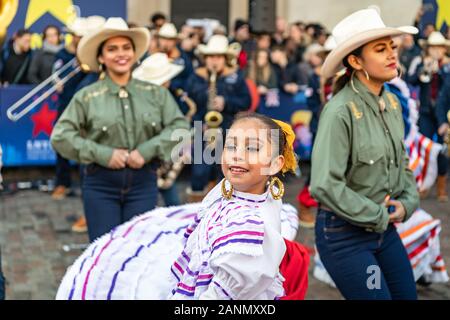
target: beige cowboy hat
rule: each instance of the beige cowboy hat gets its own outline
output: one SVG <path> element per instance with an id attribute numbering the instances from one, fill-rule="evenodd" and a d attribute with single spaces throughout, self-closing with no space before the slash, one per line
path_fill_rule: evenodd
<path id="1" fill-rule="evenodd" d="M 443 36 L 441 32 L 437 31 L 433 31 L 429 36 L 427 40 L 421 39 L 420 38 L 419 43 L 422 47 L 433 46 L 445 46 L 449 47 L 450 45 L 450 40 L 448 40 Z"/>
<path id="2" fill-rule="evenodd" d="M 241 50 L 241 46 L 237 43 L 230 44 L 226 36 L 220 35 L 213 35 L 208 42 L 207 45 L 202 44 L 198 45 L 197 51 L 199 56 L 218 55 L 224 55 L 230 58 L 234 58 L 238 56 Z"/>
<path id="3" fill-rule="evenodd" d="M 180 37 L 176 28 L 174 24 L 170 23 L 164 23 L 159 30 L 156 35 L 160 38 L 169 39 L 179 39 Z"/>
<path id="4" fill-rule="evenodd" d="M 142 62 L 139 67 L 135 69 L 132 76 L 136 79 L 148 82 L 157 85 L 161 85 L 172 79 L 184 70 L 184 66 L 178 65 L 171 62 L 168 57 L 165 53 L 154 53 L 149 57 Z"/>
<path id="5" fill-rule="evenodd" d="M 84 17 L 78 17 L 74 19 L 72 23 L 68 24 L 65 29 L 68 32 L 80 37 L 86 36 L 90 33 L 94 32 L 103 26 L 106 21 L 105 17 L 95 15 L 94 16 Z"/>
<path id="6" fill-rule="evenodd" d="M 336 48 L 332 50 L 326 59 L 322 68 L 323 77 L 326 79 L 333 77 L 337 72 L 343 68 L 342 61 L 346 56 L 358 48 L 374 40 L 389 36 L 396 36 L 407 33 L 412 34 L 418 33 L 418 29 L 412 26 L 404 26 L 396 28 L 386 26 L 381 18 L 378 8 L 373 6 L 366 9 L 360 10 L 350 15 L 337 24 L 333 30 L 332 34 L 336 41 Z"/>
<path id="7" fill-rule="evenodd" d="M 116 17 L 112 17 L 107 20 L 102 27 L 82 38 L 79 44 L 77 52 L 78 58 L 85 69 L 89 69 L 91 71 L 99 71 L 99 63 L 97 57 L 98 50 L 101 44 L 112 37 L 121 36 L 129 37 L 135 45 L 135 62 L 141 58 L 148 49 L 150 41 L 150 34 L 147 28 L 129 28 L 126 22 L 122 18 Z"/>

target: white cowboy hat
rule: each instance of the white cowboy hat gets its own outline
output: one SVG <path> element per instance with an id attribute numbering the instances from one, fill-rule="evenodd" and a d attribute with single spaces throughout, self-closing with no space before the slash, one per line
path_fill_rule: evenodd
<path id="1" fill-rule="evenodd" d="M 199 56 L 218 55 L 224 55 L 230 58 L 234 58 L 238 56 L 241 50 L 240 44 L 236 43 L 229 44 L 227 37 L 222 35 L 213 35 L 208 42 L 207 45 L 200 44 L 197 49 Z"/>
<path id="2" fill-rule="evenodd" d="M 100 28 L 106 21 L 105 17 L 95 15 L 94 16 L 84 17 L 79 17 L 75 18 L 73 22 L 67 25 L 68 26 L 64 29 L 68 32 L 72 33 L 77 36 L 82 37 L 87 35 L 90 33 L 94 32 Z"/>
<path id="3" fill-rule="evenodd" d="M 418 33 L 418 29 L 411 26 L 404 26 L 396 28 L 386 26 L 381 18 L 378 9 L 370 6 L 368 9 L 361 10 L 354 13 L 344 19 L 335 26 L 332 33 L 336 41 L 337 46 L 330 53 L 326 59 L 322 68 L 323 77 L 327 79 L 332 77 L 343 67 L 342 62 L 345 57 L 353 51 L 369 42 L 388 36 L 396 36 L 407 33 L 412 34 Z"/>
<path id="4" fill-rule="evenodd" d="M 325 48 L 321 45 L 317 43 L 312 43 L 314 44 L 309 45 L 303 55 L 304 62 L 310 60 L 311 56 L 315 54 L 318 54 L 325 51 Z"/>
<path id="5" fill-rule="evenodd" d="M 337 47 L 337 44 L 335 39 L 331 34 L 327 39 L 325 43 L 324 44 L 324 49 L 326 52 L 330 52 L 331 51 Z"/>
<path id="6" fill-rule="evenodd" d="M 88 67 L 90 71 L 99 71 L 99 63 L 97 57 L 98 50 L 101 44 L 112 37 L 121 36 L 129 37 L 135 45 L 135 62 L 141 58 L 148 49 L 150 41 L 150 34 L 147 28 L 129 28 L 126 22 L 122 18 L 114 17 L 108 19 L 102 27 L 95 32 L 93 32 L 82 38 L 78 46 L 77 55 L 81 63 L 84 67 Z"/>
<path id="7" fill-rule="evenodd" d="M 422 47 L 429 46 L 450 46 L 450 40 L 448 40 L 443 36 L 441 32 L 437 31 L 433 31 L 429 36 L 427 40 L 419 39 L 419 43 Z"/>
<path id="8" fill-rule="evenodd" d="M 170 23 L 164 23 L 157 33 L 157 36 L 161 38 L 170 39 L 179 39 L 179 35 L 176 28 L 174 24 Z"/>
<path id="9" fill-rule="evenodd" d="M 179 65 L 171 63 L 167 55 L 163 53 L 154 53 L 149 57 L 142 62 L 139 67 L 135 69 L 133 73 L 133 77 L 139 80 L 145 81 L 157 85 L 161 85 L 172 79 L 184 70 L 184 66 Z"/>

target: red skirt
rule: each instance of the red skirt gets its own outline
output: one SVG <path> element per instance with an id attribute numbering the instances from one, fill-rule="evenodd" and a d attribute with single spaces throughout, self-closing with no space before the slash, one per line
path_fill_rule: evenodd
<path id="1" fill-rule="evenodd" d="M 308 283 L 308 270 L 310 258 L 308 251 L 304 246 L 297 242 L 291 241 L 285 239 L 286 248 L 286 252 L 280 266 L 280 271 L 285 279 L 283 285 L 286 295 L 280 300 L 304 300 L 307 291 Z"/>

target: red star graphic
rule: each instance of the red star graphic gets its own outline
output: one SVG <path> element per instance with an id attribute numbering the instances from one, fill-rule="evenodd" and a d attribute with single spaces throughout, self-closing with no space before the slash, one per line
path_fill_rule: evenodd
<path id="1" fill-rule="evenodd" d="M 44 133 L 49 137 L 51 135 L 53 127 L 53 123 L 57 116 L 57 111 L 49 109 L 48 103 L 45 103 L 38 113 L 36 113 L 31 116 L 31 120 L 32 120 L 34 125 L 33 130 L 33 138 L 36 138 L 41 132 Z"/>

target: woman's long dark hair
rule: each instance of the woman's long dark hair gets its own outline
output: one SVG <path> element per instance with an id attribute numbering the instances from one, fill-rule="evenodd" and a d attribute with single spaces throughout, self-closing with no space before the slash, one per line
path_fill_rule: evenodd
<path id="1" fill-rule="evenodd" d="M 336 95 L 339 91 L 343 89 L 348 82 L 350 82 L 352 74 L 354 70 L 348 61 L 349 56 L 353 55 L 357 57 L 361 57 L 362 55 L 362 51 L 364 46 L 361 46 L 346 56 L 343 60 L 343 64 L 347 69 L 347 71 L 342 75 L 335 79 L 333 87 L 333 95 Z"/>

